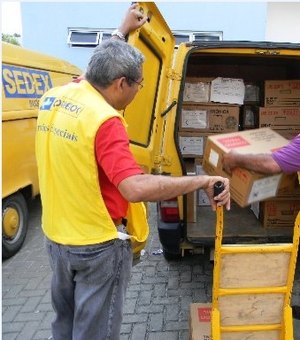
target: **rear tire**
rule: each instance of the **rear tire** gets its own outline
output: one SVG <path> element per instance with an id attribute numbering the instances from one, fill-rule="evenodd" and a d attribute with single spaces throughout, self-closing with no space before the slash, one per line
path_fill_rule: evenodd
<path id="1" fill-rule="evenodd" d="M 176 253 L 171 253 L 167 251 L 164 249 L 163 248 L 163 252 L 164 258 L 168 261 L 176 261 L 180 260 L 181 257 L 180 254 Z"/>
<path id="2" fill-rule="evenodd" d="M 2 201 L 2 258 L 9 258 L 17 253 L 22 246 L 25 239 L 27 233 L 28 221 L 28 208 L 25 199 L 21 193 L 11 195 Z"/>

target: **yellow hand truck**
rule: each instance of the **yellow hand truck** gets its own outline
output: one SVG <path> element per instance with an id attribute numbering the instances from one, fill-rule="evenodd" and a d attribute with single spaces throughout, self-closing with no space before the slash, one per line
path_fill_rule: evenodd
<path id="1" fill-rule="evenodd" d="M 292 243 L 278 244 L 223 244 L 223 207 L 218 207 L 216 214 L 216 230 L 213 279 L 211 328 L 212 340 L 293 340 L 293 321 L 290 303 L 296 265 L 299 242 L 300 228 L 300 211 L 295 221 Z"/>

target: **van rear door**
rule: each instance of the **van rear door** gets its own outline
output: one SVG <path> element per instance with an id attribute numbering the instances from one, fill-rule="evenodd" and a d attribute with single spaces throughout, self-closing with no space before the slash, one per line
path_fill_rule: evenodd
<path id="1" fill-rule="evenodd" d="M 150 173 L 159 172 L 160 152 L 164 126 L 163 128 L 164 113 L 171 104 L 168 96 L 169 80 L 169 73 L 172 61 L 175 42 L 173 35 L 160 13 L 155 4 L 150 2 L 141 2 L 138 9 L 143 13 L 148 16 L 148 21 L 138 30 L 130 34 L 128 42 L 140 50 L 145 55 L 145 61 L 143 67 L 144 80 L 143 83 L 144 87 L 137 94 L 134 101 L 125 109 L 124 116 L 128 124 L 128 132 L 131 144 L 131 149 L 136 158 L 137 162 L 144 168 L 145 172 Z"/>

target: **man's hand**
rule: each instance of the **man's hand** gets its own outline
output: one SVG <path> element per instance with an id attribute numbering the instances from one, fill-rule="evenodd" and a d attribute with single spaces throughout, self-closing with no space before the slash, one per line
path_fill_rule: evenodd
<path id="1" fill-rule="evenodd" d="M 123 34 L 125 36 L 136 29 L 139 28 L 144 25 L 147 20 L 147 16 L 142 13 L 138 10 L 138 4 L 136 3 L 131 5 L 126 13 L 124 18 L 123 21 L 119 27 L 119 32 L 120 30 Z"/>
<path id="2" fill-rule="evenodd" d="M 217 206 L 225 206 L 227 210 L 230 210 L 230 191 L 229 180 L 226 178 L 218 176 L 207 176 L 208 178 L 208 185 L 205 189 L 205 191 L 210 201 L 211 206 L 214 211 L 216 210 Z M 224 186 L 224 190 L 218 195 L 214 197 L 214 186 L 216 182 L 218 182 L 219 181 L 223 182 Z"/>
<path id="3" fill-rule="evenodd" d="M 233 170 L 236 166 L 237 168 L 236 160 L 238 156 L 238 153 L 232 150 L 231 149 L 228 153 L 224 154 L 222 160 L 223 168 L 227 173 L 231 175 L 232 173 L 232 168 Z"/>

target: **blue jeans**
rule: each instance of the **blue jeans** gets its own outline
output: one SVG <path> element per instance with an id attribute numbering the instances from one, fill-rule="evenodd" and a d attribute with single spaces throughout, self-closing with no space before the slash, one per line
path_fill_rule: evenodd
<path id="1" fill-rule="evenodd" d="M 130 277 L 132 264 L 132 251 L 130 241 L 124 241 L 116 239 L 100 244 L 85 246 L 66 246 L 58 244 L 46 239 L 46 245 L 53 273 L 51 287 L 52 304 L 56 314 L 52 326 L 52 335 L 54 340 L 119 340 L 122 321 L 122 310 L 126 291 Z"/>

